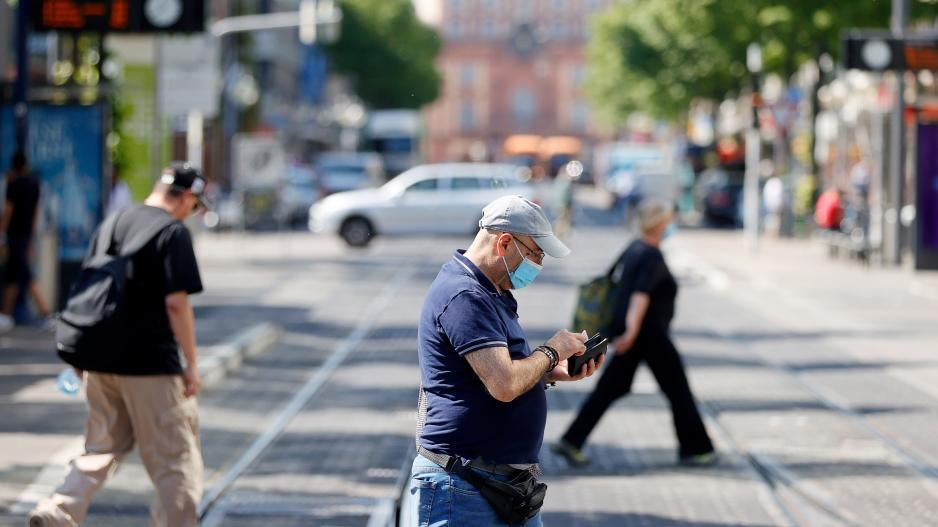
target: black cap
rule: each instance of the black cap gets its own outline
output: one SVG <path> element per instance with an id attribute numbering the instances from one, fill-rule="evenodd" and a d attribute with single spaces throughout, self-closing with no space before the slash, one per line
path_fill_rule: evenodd
<path id="1" fill-rule="evenodd" d="M 173 162 L 170 167 L 164 169 L 161 176 L 161 183 L 168 185 L 173 189 L 179 191 L 191 191 L 197 198 L 201 206 L 207 209 L 212 208 L 210 203 L 207 199 L 204 194 L 207 182 L 199 170 L 186 162 Z"/>

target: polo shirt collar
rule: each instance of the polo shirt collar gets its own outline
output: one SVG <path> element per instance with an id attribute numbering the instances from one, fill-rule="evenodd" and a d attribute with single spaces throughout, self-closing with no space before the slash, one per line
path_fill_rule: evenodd
<path id="1" fill-rule="evenodd" d="M 454 254 L 454 258 L 459 265 L 467 272 L 476 278 L 476 279 L 486 290 L 495 295 L 500 295 L 498 289 L 494 284 L 474 263 L 464 256 L 465 250 L 459 249 Z"/>

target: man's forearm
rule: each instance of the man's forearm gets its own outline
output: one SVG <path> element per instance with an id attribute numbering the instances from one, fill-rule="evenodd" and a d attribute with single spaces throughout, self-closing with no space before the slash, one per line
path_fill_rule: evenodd
<path id="1" fill-rule="evenodd" d="M 546 375 L 550 364 L 550 359 L 543 353 L 539 351 L 535 351 L 528 358 L 512 361 L 513 383 L 515 387 L 515 398 L 530 390 L 542 381 Z"/>
<path id="2" fill-rule="evenodd" d="M 509 402 L 528 391 L 540 382 L 550 364 L 549 360 L 545 354 L 538 351 L 524 359 L 515 360 L 511 359 L 507 348 L 490 348 L 469 353 L 466 357 L 471 366 L 482 381 L 489 393 L 496 399 L 502 402 Z"/>
<path id="3" fill-rule="evenodd" d="M 176 340 L 183 352 L 187 365 L 193 366 L 197 366 L 198 359 L 196 349 L 195 328 L 194 313 L 190 304 L 186 302 L 182 305 L 171 307 L 167 307 L 167 311 L 172 331 Z"/>

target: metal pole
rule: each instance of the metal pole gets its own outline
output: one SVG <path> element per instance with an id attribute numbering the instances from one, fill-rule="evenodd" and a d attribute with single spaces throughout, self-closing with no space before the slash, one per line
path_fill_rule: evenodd
<path id="1" fill-rule="evenodd" d="M 14 100 L 15 140 L 17 150 L 27 151 L 28 124 L 28 83 L 29 79 L 27 42 L 28 36 L 28 2 L 20 0 L 17 5 L 16 55 L 16 80 L 14 88 Z"/>
<path id="2" fill-rule="evenodd" d="M 743 221 L 747 242 L 751 250 L 758 250 L 759 242 L 759 182 L 758 167 L 761 155 L 760 148 L 760 134 L 758 129 L 750 127 L 746 132 L 745 138 L 746 158 L 746 166 L 744 180 L 744 216 Z"/>
<path id="3" fill-rule="evenodd" d="M 747 130 L 745 136 L 745 167 L 743 197 L 744 209 L 743 225 L 745 238 L 751 250 L 757 251 L 759 246 L 759 166 L 761 159 L 761 135 L 759 130 L 758 111 L 760 95 L 759 90 L 758 73 L 754 71 L 751 75 L 752 103 L 752 118 L 751 125 Z"/>
<path id="4" fill-rule="evenodd" d="M 270 56 L 263 56 L 257 63 L 257 76 L 258 85 L 260 90 L 261 96 L 258 102 L 258 109 L 259 121 L 262 123 L 270 108 L 265 108 L 265 96 L 269 87 L 269 79 L 271 67 Z M 271 8 L 271 0 L 261 0 L 259 7 L 261 13 L 266 14 L 270 12 Z M 274 38 L 273 35 L 265 35 L 269 38 Z M 270 46 L 270 42 L 266 42 L 266 45 Z M 265 50 L 266 53 L 271 50 Z"/>
<path id="5" fill-rule="evenodd" d="M 894 111 L 892 115 L 890 144 L 891 148 L 891 162 L 890 171 L 891 191 L 890 208 L 887 212 L 886 219 L 889 224 L 890 237 L 889 252 L 886 260 L 898 266 L 902 263 L 902 239 L 901 210 L 903 203 L 903 193 L 905 178 L 905 155 L 906 151 L 904 117 L 904 93 L 905 89 L 904 70 L 896 70 L 896 91 Z M 907 0 L 892 0 L 892 20 L 891 27 L 893 35 L 897 38 L 902 39 L 908 22 L 908 5 Z"/>
<path id="6" fill-rule="evenodd" d="M 157 34 L 154 38 L 155 53 L 154 56 L 154 99 L 151 146 L 151 168 L 154 172 L 154 181 L 160 179 L 162 159 L 162 120 L 161 87 L 161 71 L 163 59 L 162 54 L 162 36 Z"/>

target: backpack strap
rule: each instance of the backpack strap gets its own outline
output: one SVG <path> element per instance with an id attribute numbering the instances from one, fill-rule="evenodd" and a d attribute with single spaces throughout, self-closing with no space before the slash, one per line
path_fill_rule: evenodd
<path id="1" fill-rule="evenodd" d="M 123 257 L 128 256 L 132 256 L 138 252 L 164 230 L 177 222 L 172 217 L 166 216 L 148 225 L 141 231 L 134 233 L 128 233 L 127 244 L 120 247 L 119 256 Z"/>
<path id="2" fill-rule="evenodd" d="M 106 218 L 101 225 L 96 242 L 94 253 L 95 256 L 103 256 L 111 254 L 111 250 L 114 243 L 114 236 L 117 222 L 122 213 L 121 211 Z"/>
<path id="3" fill-rule="evenodd" d="M 616 274 L 621 280 L 621 272 L 617 272 L 623 264 L 623 260 L 628 248 L 626 248 L 617 258 L 613 263 L 606 275 L 607 278 L 614 282 L 619 282 L 616 279 Z"/>

